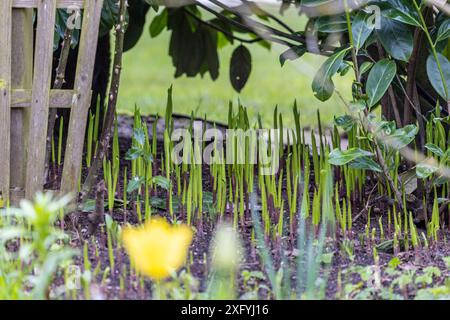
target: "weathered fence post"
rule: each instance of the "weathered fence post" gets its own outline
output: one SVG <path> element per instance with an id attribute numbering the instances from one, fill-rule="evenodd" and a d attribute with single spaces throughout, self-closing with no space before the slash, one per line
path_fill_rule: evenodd
<path id="1" fill-rule="evenodd" d="M 0 196 L 15 203 L 22 198 L 30 198 L 38 191 L 43 190 L 44 180 L 47 124 L 49 108 L 70 108 L 75 112 L 71 113 L 65 158 L 64 175 L 61 188 L 63 192 L 76 192 L 80 173 L 86 123 L 91 94 L 91 89 L 99 24 L 103 0 L 0 0 L 0 25 Z M 74 88 L 66 90 L 51 90 L 54 29 L 56 10 L 75 6 L 83 10 L 83 22 L 79 44 L 78 61 Z M 34 30 L 33 13 L 34 9 L 37 14 L 36 30 Z"/>
<path id="2" fill-rule="evenodd" d="M 77 133 L 83 132 L 83 138 L 85 133 L 88 114 L 88 109 L 91 98 L 91 87 L 96 51 L 96 47 L 87 41 L 81 41 L 80 44 L 78 60 L 78 67 L 76 75 L 74 88 L 76 97 L 73 101 L 72 108 L 75 111 L 71 115 L 69 126 L 69 134 L 66 147 L 65 159 L 71 159 L 70 163 L 65 161 L 61 186 L 61 193 L 67 193 L 76 189 L 81 172 L 82 157 L 84 141 L 76 137 Z M 99 18 L 101 13 L 103 0 L 91 0 L 91 3 L 85 10 L 82 28 L 81 40 L 85 39 L 97 39 L 99 30 Z"/>
<path id="3" fill-rule="evenodd" d="M 52 67 L 53 51 L 53 42 L 48 41 L 54 37 L 54 30 L 56 10 L 56 0 L 39 0 L 37 10 L 37 22 L 36 45 L 34 59 L 34 65 L 33 82 L 31 102 L 31 112 L 30 123 L 28 133 L 28 142 L 27 157 L 25 195 L 28 199 L 32 198 L 35 193 L 43 188 L 44 180 L 46 141 L 48 121 Z"/>
<path id="4" fill-rule="evenodd" d="M 10 141 L 10 131 L 11 111 L 10 107 L 11 67 L 11 54 L 10 50 L 11 46 L 11 21 L 12 11 L 10 10 L 12 0 L 4 0 L 0 5 L 0 11 L 4 14 L 0 22 L 0 140 L 2 144 L 0 152 L 0 195 L 5 198 L 5 200 L 9 198 L 10 172 L 10 161 L 9 157 Z"/>

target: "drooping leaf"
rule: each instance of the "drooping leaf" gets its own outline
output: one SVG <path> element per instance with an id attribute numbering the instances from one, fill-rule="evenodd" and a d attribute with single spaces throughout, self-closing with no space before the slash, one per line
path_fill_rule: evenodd
<path id="1" fill-rule="evenodd" d="M 230 80 L 233 87 L 237 92 L 241 92 L 247 81 L 250 75 L 252 64 L 251 56 L 250 52 L 244 45 L 240 45 L 234 50 L 231 58 L 230 67 Z"/>
<path id="2" fill-rule="evenodd" d="M 307 50 L 305 46 L 303 45 L 297 45 L 299 46 L 294 46 L 290 48 L 285 51 L 280 55 L 279 59 L 281 66 L 283 66 L 286 60 L 295 60 L 301 57 L 305 54 Z"/>
<path id="3" fill-rule="evenodd" d="M 341 64 L 341 65 L 338 71 L 338 74 L 341 76 L 345 76 L 352 68 L 351 64 L 350 64 L 345 61 Z"/>
<path id="4" fill-rule="evenodd" d="M 124 37 L 124 52 L 125 52 L 133 48 L 137 43 L 141 36 L 143 32 L 146 21 L 146 16 L 150 6 L 142 0 L 128 0 L 128 22 L 126 31 Z"/>
<path id="5" fill-rule="evenodd" d="M 175 68 L 175 77 L 179 77 L 184 74 L 189 77 L 193 77 L 199 74 L 205 57 L 205 48 L 202 33 L 198 28 L 198 23 L 189 16 L 182 9 L 170 9 L 168 16 L 168 20 L 167 24 L 168 28 L 172 32 L 169 45 L 169 54 L 172 58 L 172 62 Z"/>
<path id="6" fill-rule="evenodd" d="M 210 75 L 212 80 L 216 80 L 219 75 L 219 58 L 217 50 L 218 35 L 216 31 L 210 30 L 205 30 L 204 35 L 205 51 L 206 49 L 205 56 L 205 60 L 202 69 L 202 76 L 207 70 Z"/>
<path id="7" fill-rule="evenodd" d="M 164 9 L 160 14 L 154 17 L 151 23 L 149 28 L 149 32 L 152 38 L 153 38 L 160 34 L 164 29 L 167 25 L 168 13 L 167 9 Z"/>
<path id="8" fill-rule="evenodd" d="M 329 99 L 332 95 L 335 87 L 331 77 L 336 74 L 339 69 L 348 50 L 349 49 L 344 49 L 334 54 L 327 59 L 318 71 L 312 83 L 312 89 L 316 97 L 321 101 L 325 101 Z"/>
<path id="9" fill-rule="evenodd" d="M 205 73 L 209 72 L 213 80 L 217 78 L 219 73 L 219 60 L 217 52 L 218 40 L 217 31 L 200 23 L 192 15 L 196 16 L 200 18 L 198 9 L 194 6 L 174 9 L 172 8 L 168 9 L 167 22 L 167 28 L 171 31 L 171 35 L 169 47 L 169 54 L 172 58 L 172 62 L 175 68 L 175 78 L 184 75 L 188 77 L 194 77 L 198 75 L 204 76 Z M 160 30 L 154 30 L 155 34 Z"/>

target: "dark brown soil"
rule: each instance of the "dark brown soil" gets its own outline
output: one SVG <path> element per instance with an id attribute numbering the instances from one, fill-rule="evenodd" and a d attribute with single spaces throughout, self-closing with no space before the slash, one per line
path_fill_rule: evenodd
<path id="1" fill-rule="evenodd" d="M 102 277 L 104 270 L 110 266 L 107 245 L 107 240 L 104 223 L 100 225 L 93 236 L 89 237 L 87 233 L 89 223 L 86 212 L 79 212 L 78 227 L 74 228 L 71 219 L 66 219 L 65 228 L 71 236 L 71 246 L 79 249 L 82 253 L 85 241 L 88 245 L 89 259 L 93 270 L 100 264 L 100 271 L 92 281 L 92 298 L 115 299 L 151 299 L 151 282 L 146 280 L 143 289 L 140 285 L 134 272 L 130 272 L 129 259 L 122 248 L 114 248 L 115 262 L 115 268 L 102 283 Z M 382 210 L 376 210 L 379 214 L 372 214 L 371 225 L 377 229 L 377 233 L 374 244 L 367 243 L 361 244 L 359 235 L 364 234 L 367 221 L 367 214 L 362 213 L 354 224 L 352 232 L 349 237 L 354 243 L 353 261 L 340 250 L 342 237 L 338 234 L 335 240 L 329 240 L 325 251 L 334 253 L 331 264 L 325 265 L 324 274 L 328 274 L 328 283 L 325 297 L 333 300 L 341 289 L 338 280 L 339 272 L 351 266 L 360 265 L 374 265 L 373 247 L 381 242 L 378 227 L 378 220 L 381 216 L 385 233 L 385 238 L 390 239 L 392 235 L 388 233 L 387 218 Z M 408 268 L 415 267 L 419 269 L 429 266 L 436 266 L 442 270 L 442 276 L 434 281 L 435 285 L 442 284 L 450 274 L 441 258 L 450 256 L 450 246 L 445 242 L 450 235 L 447 230 L 440 233 L 441 241 L 432 244 L 427 248 L 416 252 L 411 248 L 407 251 L 401 251 L 397 256 L 402 262 L 400 268 Z M 217 220 L 206 215 L 201 228 L 196 225 L 196 231 L 191 249 L 193 260 L 187 267 L 194 276 L 200 280 L 200 291 L 204 290 L 207 282 L 208 262 L 203 260 L 205 254 L 209 257 L 209 248 Z M 250 217 L 246 217 L 245 225 L 239 224 L 239 232 L 245 245 L 245 254 L 241 268 L 252 271 L 264 270 L 257 254 L 257 250 L 251 243 L 251 230 L 252 222 Z M 130 164 L 125 159 L 125 154 L 131 145 L 132 119 L 125 117 L 119 117 L 119 135 L 121 158 L 121 165 L 129 168 Z M 295 255 L 295 243 L 291 243 L 289 239 L 283 239 L 287 244 L 282 251 L 278 245 L 267 243 L 275 259 L 275 265 L 279 266 L 282 254 L 294 263 Z M 125 222 L 135 224 L 139 221 L 134 208 L 130 207 L 125 211 L 119 207 L 111 213 L 112 218 L 121 224 Z M 393 252 L 379 252 L 379 266 L 384 267 L 394 256 Z M 123 178 L 121 169 L 117 198 L 121 199 L 123 194 L 122 185 Z M 209 190 L 208 172 L 204 168 L 204 190 Z M 355 201 L 353 208 L 354 215 L 358 214 L 363 206 Z M 169 217 L 166 211 L 153 208 L 153 214 Z M 185 118 L 175 122 L 177 126 L 182 126 L 189 122 Z M 83 268 L 82 254 L 74 262 Z M 262 298 L 269 297 L 268 292 L 263 289 L 259 292 Z M 384 208 L 381 198 L 378 203 L 371 204 L 375 207 Z M 387 283 L 392 280 L 384 273 L 382 282 Z M 231 219 L 232 214 L 225 214 L 224 219 Z M 158 196 L 165 198 L 166 192 L 162 191 Z M 121 290 L 120 283 L 120 274 L 124 280 Z M 78 298 L 83 298 L 83 291 L 80 289 Z M 368 182 L 367 190 L 373 189 Z M 408 295 L 413 296 L 415 291 L 410 291 Z M 354 277 L 352 281 L 359 281 L 358 277 Z M 154 119 L 148 118 L 149 125 Z M 240 278 L 241 288 L 243 294 L 242 282 Z M 157 156 L 156 162 L 161 161 Z M 423 231 L 419 229 L 419 234 Z"/>

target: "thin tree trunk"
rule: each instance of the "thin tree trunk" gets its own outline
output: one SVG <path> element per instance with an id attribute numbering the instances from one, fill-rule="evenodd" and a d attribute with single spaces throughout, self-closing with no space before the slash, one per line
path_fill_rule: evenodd
<path id="1" fill-rule="evenodd" d="M 110 142 L 112 133 L 112 129 L 116 112 L 116 108 L 120 82 L 122 66 L 122 60 L 124 41 L 124 36 L 126 29 L 126 21 L 125 17 L 126 9 L 126 0 L 120 0 L 120 9 L 119 20 L 114 28 L 116 33 L 115 44 L 115 49 L 113 67 L 113 71 L 109 94 L 108 104 L 103 127 L 97 150 L 94 156 L 92 164 L 81 190 L 81 195 L 80 204 L 82 204 L 86 198 L 91 192 L 94 185 L 98 177 L 99 170 L 108 149 Z"/>

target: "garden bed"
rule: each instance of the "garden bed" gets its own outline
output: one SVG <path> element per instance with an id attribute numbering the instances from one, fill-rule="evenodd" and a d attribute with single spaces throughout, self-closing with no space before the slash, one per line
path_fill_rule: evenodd
<path id="1" fill-rule="evenodd" d="M 371 217 L 364 208 L 367 200 L 353 202 L 354 219 L 351 230 L 343 234 L 337 230 L 334 236 L 329 233 L 325 242 L 319 279 L 325 284 L 324 297 L 329 299 L 340 298 L 393 298 L 413 298 L 421 288 L 443 286 L 450 273 L 444 259 L 450 255 L 450 249 L 446 241 L 450 234 L 446 229 L 439 234 L 439 240 L 419 249 L 400 247 L 394 256 L 393 244 L 388 241 L 392 239 L 393 234 L 388 222 L 385 197 L 374 194 L 375 201 L 370 201 Z M 114 258 L 114 270 L 111 272 L 111 261 L 107 235 L 105 231 L 106 226 L 103 222 L 91 237 L 88 232 L 91 223 L 87 217 L 90 212 L 78 212 L 78 227 L 74 230 L 71 220 L 66 218 L 65 228 L 71 235 L 71 246 L 83 251 L 84 242 L 87 246 L 89 263 L 92 269 L 91 292 L 96 298 L 117 299 L 151 299 L 151 280 L 145 280 L 130 269 L 129 259 L 124 249 L 115 245 L 112 251 Z M 251 216 L 246 215 L 244 221 L 239 223 L 237 228 L 244 248 L 238 274 L 239 296 L 247 298 L 274 298 L 274 294 L 271 290 L 264 263 L 262 262 L 252 234 L 253 224 Z M 193 223 L 194 238 L 183 274 L 193 276 L 196 280 L 189 280 L 193 292 L 191 298 L 201 296 L 200 292 L 204 292 L 208 283 L 208 273 L 211 267 L 211 249 L 214 232 L 219 221 L 233 223 L 233 212 L 226 210 L 222 216 L 210 217 L 206 214 L 201 224 Z M 295 239 L 287 230 L 281 239 L 276 240 L 266 237 L 266 245 L 274 259 L 275 269 L 287 263 L 294 271 L 290 278 L 294 289 L 296 281 L 296 260 L 299 253 Z M 120 159 L 124 159 L 133 142 L 132 118 L 119 116 L 118 135 L 120 147 Z M 159 215 L 165 217 L 170 221 L 183 221 L 179 208 L 175 208 L 175 214 L 172 218 L 165 207 L 167 194 L 164 189 L 158 189 L 153 194 L 152 216 Z M 135 205 L 130 205 L 125 211 L 120 202 L 116 202 L 115 207 L 109 214 L 123 228 L 125 223 L 139 224 Z M 116 199 L 123 199 L 123 177 L 124 167 L 131 167 L 130 161 L 121 161 L 120 175 L 118 181 Z M 203 192 L 212 192 L 209 166 L 203 165 Z M 162 153 L 164 122 L 158 128 L 158 154 Z M 174 118 L 174 127 L 185 127 L 189 125 L 189 118 Z M 363 194 L 370 194 L 375 186 L 373 179 L 367 178 Z M 149 126 L 149 139 L 152 139 L 152 124 L 154 117 L 142 118 Z M 78 257 L 75 262 L 82 270 L 85 263 L 83 258 Z M 75 293 L 72 298 L 83 298 L 83 290 Z M 311 204 L 314 196 L 314 189 L 311 185 L 309 192 Z M 154 166 L 160 167 L 160 155 L 155 158 Z M 286 182 L 284 178 L 283 183 L 283 194 L 286 199 Z M 427 231 L 418 227 L 418 235 Z M 385 233 L 380 235 L 380 225 Z"/>

